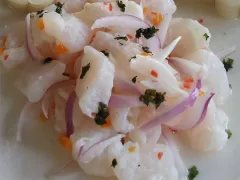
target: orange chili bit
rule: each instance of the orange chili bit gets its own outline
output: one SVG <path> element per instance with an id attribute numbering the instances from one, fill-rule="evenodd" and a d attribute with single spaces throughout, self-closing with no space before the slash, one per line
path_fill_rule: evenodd
<path id="1" fill-rule="evenodd" d="M 185 79 L 184 82 L 191 83 L 195 82 L 194 81 L 192 77 Z"/>
<path id="2" fill-rule="evenodd" d="M 163 18 L 162 14 L 159 14 L 154 17 L 152 23 L 153 21 L 154 26 L 160 26 L 158 25 L 162 22 Z"/>
<path id="3" fill-rule="evenodd" d="M 7 36 L 3 36 L 2 40 L 2 44 L 3 48 L 5 48 L 7 39 Z"/>
<path id="4" fill-rule="evenodd" d="M 151 14 L 155 15 L 159 15 L 155 12 L 151 12 Z"/>
<path id="5" fill-rule="evenodd" d="M 109 2 L 104 2 L 104 5 L 107 5 L 108 3 Z"/>
<path id="6" fill-rule="evenodd" d="M 157 78 L 158 76 L 158 72 L 157 72 L 154 70 L 152 70 L 151 73 L 152 76 Z"/>
<path id="7" fill-rule="evenodd" d="M 4 60 L 7 60 L 9 56 L 7 53 L 4 57 Z"/>
<path id="8" fill-rule="evenodd" d="M 163 152 L 158 152 L 157 156 L 159 160 L 161 160 L 163 156 Z"/>
<path id="9" fill-rule="evenodd" d="M 46 119 L 42 111 L 40 114 L 40 119 L 41 121 L 45 121 Z"/>
<path id="10" fill-rule="evenodd" d="M 135 152 L 136 148 L 135 146 L 131 146 L 133 147 L 129 147 L 128 150 L 130 152 Z"/>
<path id="11" fill-rule="evenodd" d="M 184 88 L 189 89 L 191 87 L 191 83 L 185 82 L 184 83 Z"/>
<path id="12" fill-rule="evenodd" d="M 109 116 L 106 120 L 106 123 L 101 126 L 102 128 L 106 128 L 112 126 L 110 117 Z"/>
<path id="13" fill-rule="evenodd" d="M 127 37 L 130 39 L 134 38 L 129 34 L 127 34 Z"/>
<path id="14" fill-rule="evenodd" d="M 68 52 L 68 50 L 64 45 L 60 44 L 59 43 L 56 47 L 56 53 L 58 54 L 62 54 Z"/>
<path id="15" fill-rule="evenodd" d="M 201 96 L 205 95 L 205 92 L 201 90 L 200 89 L 199 96 Z"/>
<path id="16" fill-rule="evenodd" d="M 2 55 L 4 51 L 4 48 L 0 48 L 0 55 Z"/>
<path id="17" fill-rule="evenodd" d="M 148 12 L 148 8 L 143 8 L 143 12 L 144 16 L 146 16 Z"/>
<path id="18" fill-rule="evenodd" d="M 152 54 L 144 52 L 140 54 L 143 56 L 152 56 Z"/>
<path id="19" fill-rule="evenodd" d="M 42 18 L 40 18 L 38 22 L 38 26 L 40 30 L 43 30 L 44 28 L 44 23 Z"/>
<path id="20" fill-rule="evenodd" d="M 111 2 L 109 5 L 109 11 L 112 11 L 113 8 Z"/>
<path id="21" fill-rule="evenodd" d="M 73 149 L 72 148 L 72 144 L 70 140 L 67 136 L 63 135 L 61 135 L 59 139 L 60 144 L 62 145 L 64 149 L 69 150 Z"/>
<path id="22" fill-rule="evenodd" d="M 198 21 L 201 25 L 204 21 L 201 17 Z"/>

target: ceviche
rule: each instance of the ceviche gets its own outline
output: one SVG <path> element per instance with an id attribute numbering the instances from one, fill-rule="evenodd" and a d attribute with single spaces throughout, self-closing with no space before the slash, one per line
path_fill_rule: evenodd
<path id="1" fill-rule="evenodd" d="M 41 102 L 41 112 L 40 117 L 47 120 L 54 116 L 55 122 L 55 129 L 59 134 L 59 140 L 63 147 L 72 152 L 73 160 L 77 161 L 82 170 L 90 175 L 105 177 L 116 177 L 120 180 L 173 180 L 194 179 L 199 173 L 196 166 L 186 167 L 179 153 L 173 136 L 176 136 L 191 148 L 200 151 L 215 151 L 223 147 L 232 134 L 227 128 L 228 118 L 221 107 L 231 94 L 226 71 L 232 68 L 233 60 L 229 58 L 221 61 L 225 57 L 236 49 L 234 48 L 225 49 L 216 55 L 209 48 L 211 36 L 209 30 L 197 21 L 186 18 L 172 18 L 176 8 L 174 1 L 170 0 L 143 0 L 139 1 L 117 0 L 100 1 L 102 0 L 81 1 L 69 0 L 57 2 L 39 11 L 27 14 L 25 20 L 7 26 L 1 33 L 0 60 L 6 69 L 19 72 L 14 83 L 15 87 L 29 100 L 24 106 L 19 118 L 17 134 L 17 140 L 21 142 L 24 122 L 33 104 Z"/>

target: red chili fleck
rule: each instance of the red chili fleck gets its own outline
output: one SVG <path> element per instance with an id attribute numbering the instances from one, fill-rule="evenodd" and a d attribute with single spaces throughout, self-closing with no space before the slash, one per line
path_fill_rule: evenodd
<path id="1" fill-rule="evenodd" d="M 125 143 L 125 139 L 123 138 L 125 137 L 121 138 L 121 142 L 123 146 Z"/>
<path id="2" fill-rule="evenodd" d="M 158 73 L 154 70 L 152 70 L 151 73 L 151 75 L 157 78 L 158 77 Z"/>
<path id="3" fill-rule="evenodd" d="M 159 160 L 161 160 L 163 156 L 163 152 L 158 152 L 157 156 Z"/>
<path id="4" fill-rule="evenodd" d="M 185 82 L 184 83 L 184 88 L 189 89 L 191 87 L 191 83 Z"/>
<path id="5" fill-rule="evenodd" d="M 187 77 L 184 81 L 184 82 L 189 83 L 193 83 L 194 81 L 192 77 L 188 78 Z"/>
<path id="6" fill-rule="evenodd" d="M 6 61 L 9 56 L 7 53 L 4 57 L 4 61 L 5 59 Z"/>
<path id="7" fill-rule="evenodd" d="M 127 37 L 130 39 L 134 38 L 132 36 L 128 34 Z"/>
<path id="8" fill-rule="evenodd" d="M 201 18 L 197 21 L 201 24 L 204 22 L 204 19 Z"/>
<path id="9" fill-rule="evenodd" d="M 109 5 L 109 11 L 112 11 L 113 8 L 111 2 Z"/>

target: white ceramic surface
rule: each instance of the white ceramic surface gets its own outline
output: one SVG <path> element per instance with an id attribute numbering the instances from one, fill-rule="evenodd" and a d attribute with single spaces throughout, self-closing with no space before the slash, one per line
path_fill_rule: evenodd
<path id="1" fill-rule="evenodd" d="M 26 99 L 17 91 L 13 87 L 12 82 L 14 78 L 14 73 L 9 73 L 3 70 L 0 64 L 0 180 L 45 180 L 44 175 L 50 170 L 62 165 L 71 158 L 71 154 L 63 150 L 58 143 L 58 136 L 53 130 L 53 126 L 51 121 L 44 123 L 38 120 L 36 115 L 29 115 L 30 121 L 25 128 L 23 136 L 24 140 L 22 143 L 16 143 L 15 139 L 16 123 L 21 109 Z M 239 60 L 240 56 L 240 20 L 224 20 L 217 16 L 215 10 L 209 5 L 204 5 L 196 1 L 192 0 L 190 4 L 186 4 L 183 0 L 177 0 L 178 8 L 177 16 L 188 17 L 195 19 L 204 18 L 203 24 L 209 28 L 212 34 L 211 46 L 213 51 L 216 52 L 227 46 L 238 45 L 237 52 L 230 56 L 235 59 L 234 69 L 228 72 L 229 80 L 233 88 L 233 94 L 225 106 L 225 109 L 230 118 L 229 128 L 232 130 L 233 135 L 224 148 L 215 154 L 207 153 L 209 154 L 197 153 L 183 147 L 180 151 L 184 158 L 188 166 L 195 164 L 199 168 L 200 174 L 195 180 L 240 180 L 240 139 L 240 124 L 239 120 L 240 114 L 240 94 L 240 64 Z M 4 4 L 3 0 L 0 0 L 0 27 L 15 20 L 23 18 L 20 14 L 17 15 Z M 97 179 L 88 177 L 79 172 L 74 174 L 68 170 L 73 168 L 68 168 L 65 173 L 60 174 L 52 179 L 59 180 L 95 180 Z"/>

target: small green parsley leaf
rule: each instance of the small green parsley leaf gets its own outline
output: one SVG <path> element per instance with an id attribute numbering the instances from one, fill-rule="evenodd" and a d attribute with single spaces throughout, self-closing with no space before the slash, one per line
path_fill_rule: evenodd
<path id="1" fill-rule="evenodd" d="M 232 135 L 232 132 L 228 129 L 225 130 L 225 131 L 228 135 L 228 139 L 230 139 Z"/>
<path id="2" fill-rule="evenodd" d="M 148 28 L 145 29 L 141 28 L 136 31 L 136 35 L 135 36 L 136 38 L 140 38 L 142 34 L 146 39 L 149 39 L 155 35 L 155 33 L 160 29 L 156 29 L 153 25 L 152 27 Z"/>
<path id="3" fill-rule="evenodd" d="M 132 82 L 135 83 L 136 83 L 136 80 L 137 76 L 135 76 L 134 78 L 133 76 Z"/>
<path id="4" fill-rule="evenodd" d="M 37 16 L 38 14 L 40 19 L 43 15 L 44 13 L 44 10 L 39 10 L 41 11 L 37 11 Z"/>
<path id="5" fill-rule="evenodd" d="M 121 1 L 117 0 L 116 2 L 118 6 L 122 12 L 125 12 L 126 5 Z"/>
<path id="6" fill-rule="evenodd" d="M 199 172 L 196 166 L 195 165 L 193 166 L 192 167 L 188 169 L 189 174 L 188 175 L 188 180 L 193 180 L 199 173 Z"/>
<path id="7" fill-rule="evenodd" d="M 103 51 L 99 51 L 102 52 L 105 56 L 109 57 L 109 52 L 106 51 L 108 50 L 101 50 Z"/>
<path id="8" fill-rule="evenodd" d="M 143 45 L 142 50 L 147 53 L 151 53 L 153 52 L 149 51 L 149 47 L 145 46 L 145 48 Z"/>
<path id="9" fill-rule="evenodd" d="M 82 71 L 80 77 L 80 79 L 83 79 L 86 74 L 90 68 L 90 63 L 86 64 L 88 65 L 82 67 Z"/>
<path id="10" fill-rule="evenodd" d="M 61 15 L 62 11 L 62 10 L 64 3 L 63 4 L 59 2 L 58 1 L 55 5 L 57 6 L 56 10 L 54 11 Z"/>
<path id="11" fill-rule="evenodd" d="M 47 59 L 44 59 L 42 63 L 45 64 L 50 63 L 53 59 L 49 57 L 45 58 Z"/>
<path id="12" fill-rule="evenodd" d="M 121 37 L 120 35 L 119 37 L 115 37 L 114 39 L 119 40 L 123 40 L 128 41 L 128 38 L 125 36 Z"/>
<path id="13" fill-rule="evenodd" d="M 206 32 L 203 36 L 206 38 L 206 42 L 208 40 L 209 36 Z"/>
<path id="14" fill-rule="evenodd" d="M 156 109 L 165 101 L 165 97 L 166 93 L 165 92 L 163 93 L 155 91 L 157 90 L 151 89 L 146 89 L 145 94 L 140 96 L 139 99 L 141 101 L 147 105 L 147 107 L 150 103 L 155 104 Z"/>
<path id="15" fill-rule="evenodd" d="M 233 66 L 232 66 L 234 62 L 235 61 L 231 58 L 228 58 L 226 61 L 224 58 L 223 63 L 224 67 L 228 73 L 229 69 L 233 68 Z"/>
<path id="16" fill-rule="evenodd" d="M 98 111 L 98 112 L 95 117 L 95 119 L 94 119 L 96 124 L 98 125 L 102 125 L 106 124 L 106 120 L 109 115 L 109 112 L 107 107 L 106 104 L 105 104 L 101 102 L 99 102 Z"/>
<path id="17" fill-rule="evenodd" d="M 111 165 L 114 169 L 118 163 L 117 162 L 116 158 L 115 157 L 112 161 L 112 165 Z"/>
<path id="18" fill-rule="evenodd" d="M 131 60 L 136 58 L 136 56 L 133 56 L 129 61 L 130 63 Z"/>

